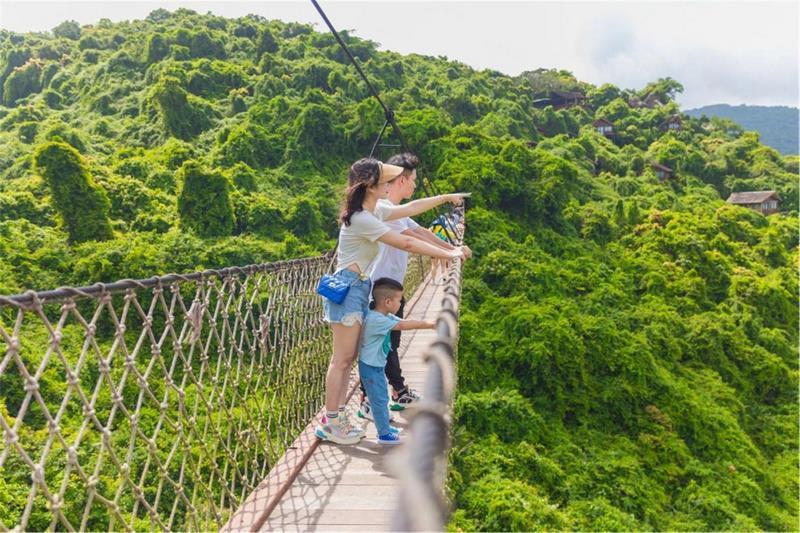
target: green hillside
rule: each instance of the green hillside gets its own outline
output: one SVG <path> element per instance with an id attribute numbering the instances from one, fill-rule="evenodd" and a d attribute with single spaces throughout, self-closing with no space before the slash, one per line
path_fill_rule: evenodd
<path id="1" fill-rule="evenodd" d="M 477 253 L 465 267 L 454 444 L 448 489 L 456 507 L 453 530 L 798 530 L 798 324 L 797 239 L 798 157 L 787 157 L 722 119 L 684 117 L 681 131 L 667 132 L 661 125 L 680 110 L 673 98 L 683 87 L 666 77 L 635 92 L 583 83 L 566 71 L 537 70 L 513 77 L 438 58 L 379 51 L 376 43 L 345 36 L 441 191 L 473 191 L 467 213 L 468 243 Z M 256 17 L 229 19 L 182 10 L 156 10 L 144 20 L 83 26 L 66 21 L 48 34 L 0 34 L 0 294 L 312 255 L 333 247 L 339 199 L 350 162 L 368 153 L 384 117 L 331 35 L 304 26 Z M 9 467 L 0 477 L 0 522 L 11 525 L 24 504 L 30 479 Z M 731 191 L 776 189 L 783 200 L 781 213 L 769 217 L 723 202 Z M 579 90 L 587 96 L 585 106 L 558 110 L 533 106 L 553 90 Z M 615 135 L 606 139 L 591 124 L 601 117 L 614 123 Z M 4 389 L 0 412 L 13 420 L 16 404 Z M 661 183 L 654 173 L 654 162 L 674 169 L 674 178 Z M 88 529 L 106 529 L 108 516 L 97 512 Z M 632 105 L 648 96 L 662 103 L 651 108 Z M 28 528 L 45 529 L 50 521 L 37 515 Z"/>
<path id="2" fill-rule="evenodd" d="M 800 111 L 797 107 L 777 106 L 755 106 L 743 105 L 733 106 L 726 104 L 715 104 L 685 111 L 690 116 L 698 118 L 704 116 L 713 117 L 731 120 L 745 129 L 758 132 L 763 143 L 774 148 L 783 154 L 800 154 Z"/>

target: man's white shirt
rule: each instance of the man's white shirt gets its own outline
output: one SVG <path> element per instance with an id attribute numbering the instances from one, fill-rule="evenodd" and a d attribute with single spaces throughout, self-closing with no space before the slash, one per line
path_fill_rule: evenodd
<path id="1" fill-rule="evenodd" d="M 380 243 L 378 254 L 370 270 L 369 275 L 373 282 L 380 278 L 387 277 L 403 284 L 407 268 L 408 260 L 408 252 Z M 409 229 L 421 227 L 408 216 L 400 219 L 383 222 L 393 230 L 401 233 Z M 395 205 L 389 199 L 381 199 L 376 206 L 375 214 L 381 220 L 387 215 Z"/>

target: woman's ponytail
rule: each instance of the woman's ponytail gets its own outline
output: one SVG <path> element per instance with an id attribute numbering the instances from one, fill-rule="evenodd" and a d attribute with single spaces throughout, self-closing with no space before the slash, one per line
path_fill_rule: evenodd
<path id="1" fill-rule="evenodd" d="M 357 212 L 363 210 L 363 203 L 366 196 L 367 188 L 377 183 L 380 177 L 380 163 L 377 159 L 371 158 L 363 158 L 353 163 L 350 169 L 348 177 L 348 184 L 340 213 L 340 222 L 346 226 L 350 225 L 352 216 Z"/>

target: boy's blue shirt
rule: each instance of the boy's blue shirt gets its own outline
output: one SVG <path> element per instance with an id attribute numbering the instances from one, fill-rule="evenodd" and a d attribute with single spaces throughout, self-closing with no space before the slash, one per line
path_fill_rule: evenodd
<path id="1" fill-rule="evenodd" d="M 391 314 L 383 314 L 373 310 L 369 310 L 365 318 L 364 329 L 362 334 L 361 343 L 359 351 L 359 360 L 370 366 L 381 367 L 385 367 L 390 345 L 389 332 L 402 320 Z"/>

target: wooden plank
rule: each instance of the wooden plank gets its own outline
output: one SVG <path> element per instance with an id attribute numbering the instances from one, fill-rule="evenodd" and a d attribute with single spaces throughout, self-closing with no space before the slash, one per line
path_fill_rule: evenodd
<path id="1" fill-rule="evenodd" d="M 313 511 L 321 509 L 354 510 L 365 510 L 370 509 L 391 511 L 396 507 L 397 501 L 396 485 L 372 486 L 334 485 L 294 485 L 287 491 L 280 503 L 273 511 L 269 518 L 268 523 L 287 514 L 297 514 L 298 510 L 307 511 Z"/>
<path id="2" fill-rule="evenodd" d="M 296 512 L 279 517 L 270 517 L 270 525 L 274 531 L 286 530 L 286 528 L 298 527 L 305 531 L 314 530 L 325 530 L 330 526 L 371 526 L 371 528 L 385 529 L 390 526 L 391 514 L 381 510 L 368 508 L 366 507 L 358 510 L 312 509 L 297 509 Z"/>
<path id="3" fill-rule="evenodd" d="M 295 444 L 234 516 L 224 530 L 229 531 L 251 530 L 270 499 L 274 500 L 274 508 L 261 526 L 261 530 L 300 531 L 383 531 L 389 529 L 391 517 L 397 503 L 397 478 L 392 469 L 394 455 L 400 447 L 381 445 L 375 442 L 375 429 L 373 423 L 353 417 L 353 421 L 367 430 L 367 437 L 355 446 L 340 446 L 330 443 L 320 443 L 313 435 L 313 429 L 321 412 L 309 425 Z M 421 356 L 436 336 L 430 329 L 403 333 L 399 352 L 403 375 L 412 387 L 420 389 L 427 373 L 427 365 Z M 434 318 L 441 308 L 442 287 L 426 284 L 414 297 L 414 307 L 409 309 L 408 318 L 421 319 Z M 395 425 L 402 428 L 408 424 L 404 411 L 392 412 Z M 354 414 L 357 408 L 357 394 L 350 400 L 348 407 Z M 285 491 L 279 501 L 275 497 L 281 482 Z M 293 480 L 290 486 L 285 485 L 290 474 Z"/>
<path id="4" fill-rule="evenodd" d="M 288 532 L 294 532 L 319 531 L 319 532 L 332 531 L 391 531 L 389 524 L 373 525 L 345 524 L 347 525 L 327 524 L 318 524 L 312 527 L 306 525 L 300 526 L 295 526 L 291 524 L 283 524 L 275 528 L 275 531 Z"/>
<path id="5" fill-rule="evenodd" d="M 294 442 L 271 471 L 267 477 L 246 500 L 221 531 L 251 531 L 260 519 L 264 511 L 290 480 L 307 457 L 312 454 L 319 442 L 313 432 L 313 426 L 309 425 Z"/>

